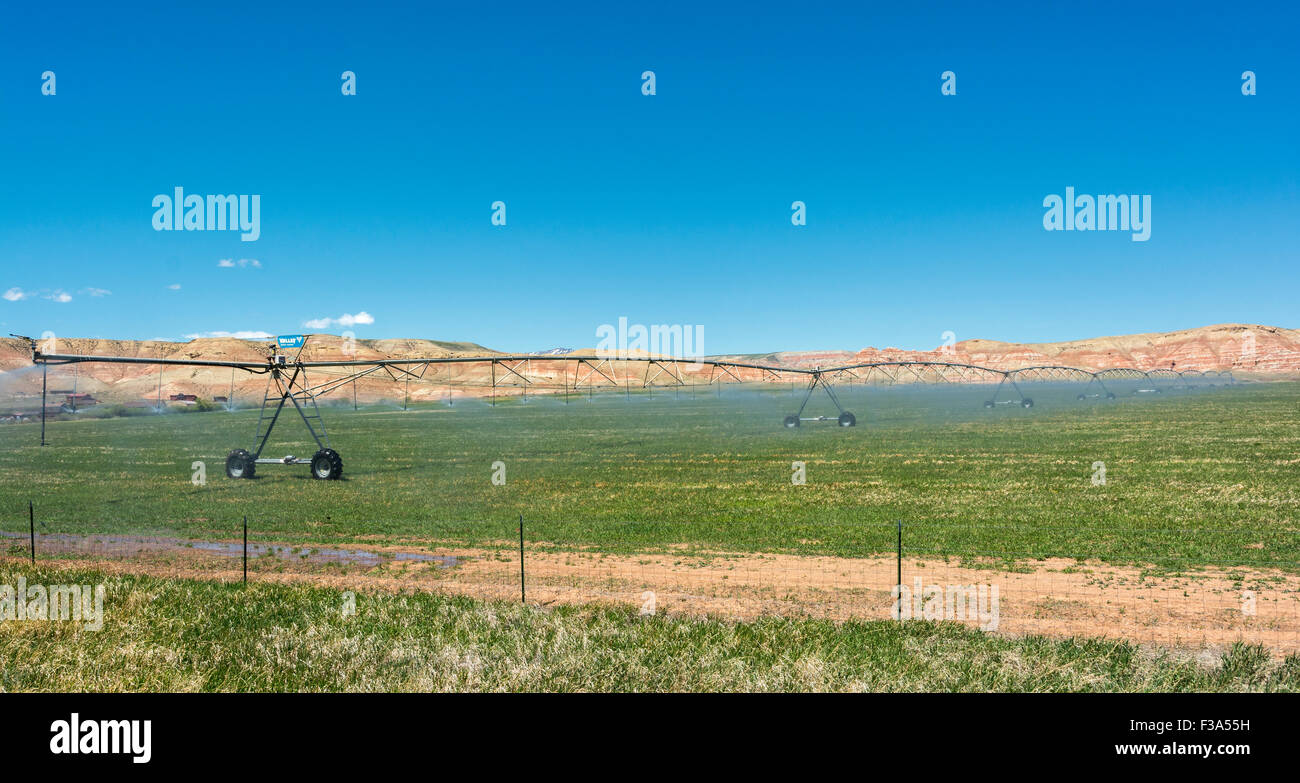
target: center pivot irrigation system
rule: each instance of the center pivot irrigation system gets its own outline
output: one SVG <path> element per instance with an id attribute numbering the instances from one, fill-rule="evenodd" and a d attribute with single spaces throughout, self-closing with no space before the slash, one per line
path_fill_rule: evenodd
<path id="1" fill-rule="evenodd" d="M 1044 365 L 1005 370 L 953 362 L 929 361 L 868 362 L 831 368 L 798 368 L 721 360 L 654 357 L 612 357 L 579 355 L 495 355 L 471 357 L 302 361 L 306 335 L 279 336 L 264 361 L 228 361 L 42 353 L 29 337 L 34 363 L 42 366 L 41 442 L 44 446 L 48 367 L 86 362 L 224 368 L 269 376 L 251 447 L 233 449 L 226 458 L 226 473 L 233 478 L 254 478 L 257 465 L 309 465 L 313 479 L 340 479 L 344 467 L 340 455 L 331 447 L 317 399 L 355 380 L 383 372 L 393 381 L 424 380 L 431 366 L 490 363 L 493 400 L 498 386 L 522 386 L 525 396 L 529 387 L 538 385 L 532 363 L 563 366 L 565 392 L 599 388 L 630 389 L 630 375 L 619 385 L 613 363 L 645 365 L 641 386 L 686 385 L 681 368 L 708 369 L 708 384 L 746 381 L 737 372 L 751 371 L 758 374 L 749 380 L 775 381 L 806 376 L 808 383 L 798 411 L 783 418 L 784 427 L 797 428 L 804 422 L 835 422 L 842 427 L 856 426 L 856 416 L 841 405 L 833 383 L 997 383 L 992 396 L 983 403 L 986 408 L 1006 405 L 1033 408 L 1033 400 L 1023 394 L 1018 381 L 1088 382 L 1078 399 L 1117 397 L 1104 385 L 1106 380 L 1134 380 L 1144 383 L 1135 393 L 1159 393 L 1163 381 L 1166 388 L 1195 388 L 1190 379 L 1235 384 L 1232 372 L 1118 369 L 1092 371 L 1068 366 Z M 262 457 L 274 427 L 289 405 L 302 420 L 318 449 L 310 459 L 288 455 L 281 458 Z M 823 389 L 839 413 L 835 416 L 803 416 L 816 389 Z M 308 382 L 308 371 L 341 367 L 344 371 L 314 385 Z"/>

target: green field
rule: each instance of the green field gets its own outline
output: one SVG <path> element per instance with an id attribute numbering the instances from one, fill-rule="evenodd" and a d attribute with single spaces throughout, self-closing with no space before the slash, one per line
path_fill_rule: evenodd
<path id="1" fill-rule="evenodd" d="M 255 538 L 330 544 L 355 540 L 493 542 L 512 538 L 517 515 L 524 514 L 530 540 L 616 552 L 653 551 L 676 544 L 708 550 L 855 555 L 893 551 L 896 519 L 905 521 L 908 551 L 1009 557 L 1064 556 L 1170 564 L 1221 563 L 1300 569 L 1300 428 L 1296 421 L 1300 384 L 1278 383 L 1077 401 L 1077 386 L 1027 386 L 1037 406 L 983 409 L 988 388 L 840 388 L 844 404 L 859 415 L 856 429 L 817 423 L 786 431 L 779 420 L 798 404 L 789 389 L 657 392 L 585 398 L 463 403 L 400 410 L 395 406 L 325 409 L 333 444 L 346 461 L 344 481 L 314 482 L 304 467 L 260 466 L 256 480 L 228 480 L 222 464 L 229 448 L 249 445 L 257 412 L 245 410 L 51 422 L 44 449 L 36 424 L 0 424 L 0 529 L 25 531 L 27 499 L 34 500 L 42 532 L 144 533 L 230 538 L 246 514 Z M 278 429 L 266 456 L 313 453 L 300 422 L 290 419 Z M 791 485 L 791 462 L 807 464 L 807 485 Z M 506 486 L 492 485 L 492 462 L 506 462 Z M 207 484 L 193 486 L 191 463 L 206 462 Z M 1093 462 L 1106 462 L 1106 486 L 1093 486 Z M 808 412 L 826 412 L 830 403 L 815 398 Z"/>
<path id="2" fill-rule="evenodd" d="M 0 623 L 1 690 L 1297 690 L 1300 658 L 1231 640 L 1294 642 L 1294 587 L 1261 571 L 1212 586 L 1170 575 L 1216 565 L 1300 571 L 1300 430 L 1295 421 L 1300 384 L 1187 390 L 1078 402 L 1078 387 L 1033 385 L 1034 407 L 983 408 L 988 388 L 840 388 L 860 426 L 780 426 L 799 401 L 788 388 L 665 391 L 564 400 L 543 397 L 400 408 L 393 405 L 325 409 L 333 443 L 345 459 L 344 481 L 314 481 L 303 466 L 260 466 L 256 480 L 229 480 L 222 466 L 229 449 L 249 446 L 257 411 L 217 411 L 51 421 L 44 449 L 35 424 L 0 424 L 0 530 L 25 535 L 27 500 L 35 502 L 39 535 L 156 535 L 190 539 L 236 539 L 246 514 L 254 542 L 500 548 L 447 571 L 409 572 L 393 565 L 312 569 L 289 557 L 256 558 L 248 587 L 230 583 L 236 560 L 125 554 L 132 574 L 51 570 L 62 554 L 44 551 L 36 569 L 24 566 L 26 540 L 14 537 L 1 549 L 0 581 L 103 582 L 109 585 L 105 629 L 92 633 L 67 623 Z M 955 623 L 891 622 L 875 597 L 893 573 L 821 591 L 799 579 L 837 574 L 845 566 L 775 562 L 776 554 L 862 556 L 895 551 L 898 520 L 904 522 L 909 577 L 934 572 L 936 559 L 1037 575 L 1022 586 L 1002 575 L 1007 622 L 1032 630 L 991 635 Z M 520 589 L 509 557 L 521 513 L 533 548 L 528 607 L 496 600 Z M 1087 564 L 1036 571 L 1032 560 L 1046 556 L 1146 566 L 1116 581 Z M 266 455 L 312 454 L 299 421 L 288 420 Z M 668 602 L 661 616 L 638 618 L 634 601 L 648 583 Z M 1259 591 L 1263 615 L 1245 619 L 1237 607 L 1242 589 Z M 345 618 L 338 609 L 343 589 L 357 591 L 357 615 Z M 1122 629 L 1155 647 L 1090 637 Z M 807 485 L 790 483 L 792 461 L 807 463 Z M 735 572 L 736 557 L 716 558 L 716 552 L 762 554 Z M 207 483 L 193 485 L 194 461 L 206 463 Z M 1162 628 L 1192 643 L 1160 646 Z M 506 485 L 491 483 L 496 461 L 506 463 Z M 765 567 L 757 584 L 744 585 L 745 568 Z M 1106 464 L 1105 486 L 1092 483 L 1097 460 Z M 672 563 L 643 571 L 657 552 Z M 809 414 L 830 412 L 815 399 Z"/>
<path id="3" fill-rule="evenodd" d="M 637 616 L 635 611 L 586 607 L 561 607 L 551 610 L 436 595 L 357 594 L 354 615 L 344 615 L 339 590 L 269 584 L 223 585 L 210 582 L 0 566 L 0 584 L 14 584 L 20 575 L 34 583 L 105 584 L 103 629 L 91 632 L 71 623 L 0 623 L 0 692 L 44 690 L 89 691 L 395 691 L 1300 691 L 1300 656 L 1277 660 L 1261 648 L 1238 644 L 1217 659 L 1197 660 L 1118 641 L 1003 638 L 949 624 L 877 621 L 834 623 L 818 620 L 769 618 L 753 623 Z"/>

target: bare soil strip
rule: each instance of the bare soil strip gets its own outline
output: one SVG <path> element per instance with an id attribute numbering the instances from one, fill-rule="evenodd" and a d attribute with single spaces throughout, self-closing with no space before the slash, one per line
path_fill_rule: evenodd
<path id="1" fill-rule="evenodd" d="M 1018 563 L 1009 571 L 1005 562 L 903 558 L 902 583 L 909 588 L 987 585 L 998 588 L 998 634 L 1107 637 L 1179 647 L 1222 648 L 1237 640 L 1263 644 L 1280 654 L 1300 651 L 1300 576 L 1242 568 L 1210 569 L 1170 576 L 1136 567 L 1062 559 Z M 836 619 L 890 619 L 898 565 L 893 557 L 850 558 L 738 553 L 615 555 L 531 545 L 525 552 L 528 603 L 542 605 L 608 603 L 677 616 L 709 616 L 747 621 L 765 616 Z M 351 546 L 341 549 L 250 543 L 249 580 L 276 582 L 302 582 L 344 590 L 429 591 L 488 599 L 519 600 L 519 551 L 449 546 L 436 543 L 412 546 Z M 242 577 L 238 543 L 225 542 L 180 542 L 174 539 L 79 539 L 41 541 L 42 564 L 174 577 L 237 581 Z M 980 626 L 978 617 L 954 618 L 951 613 L 942 618 Z M 12 548 L 5 560 L 21 561 Z"/>

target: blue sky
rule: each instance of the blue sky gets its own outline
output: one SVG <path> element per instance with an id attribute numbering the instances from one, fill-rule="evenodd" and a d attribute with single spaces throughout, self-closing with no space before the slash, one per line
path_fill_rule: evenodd
<path id="1" fill-rule="evenodd" d="M 1055 340 L 1242 321 L 1296 327 L 1300 255 L 1300 60 L 1294 4 L 1069 4 L 925 4 L 698 4 L 430 4 L 415 10 L 378 3 L 289 8 L 227 2 L 203 7 L 31 4 L 7 9 L 0 52 L 0 330 L 27 334 L 145 338 L 238 331 L 297 332 L 311 320 L 367 313 L 356 336 L 472 340 L 503 351 L 593 346 L 601 323 L 702 324 L 706 353 L 897 346 L 930 349 L 950 330 L 960 339 Z M 194 194 L 261 194 L 261 237 L 245 243 L 233 232 L 154 232 L 152 198 L 179 186 Z M 1134 243 L 1127 232 L 1047 232 L 1042 199 L 1068 186 L 1082 193 L 1151 194 L 1152 238 Z M 1258 95 L 1241 95 L 1241 73 L 1256 71 Z M 940 95 L 940 73 L 957 74 L 957 95 Z M 807 226 L 790 224 L 794 200 L 807 203 Z M 357 96 L 339 92 L 344 70 L 357 74 Z M 506 203 L 507 226 L 491 225 L 491 203 Z M 640 93 L 644 70 L 656 71 L 656 96 Z M 56 95 L 40 94 L 45 70 L 56 72 Z"/>

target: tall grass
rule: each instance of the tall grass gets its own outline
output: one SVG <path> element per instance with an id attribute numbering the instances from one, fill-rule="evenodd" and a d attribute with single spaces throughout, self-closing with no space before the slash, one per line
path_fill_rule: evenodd
<path id="1" fill-rule="evenodd" d="M 345 613 L 345 595 L 334 589 L 254 582 L 246 587 L 208 582 L 4 566 L 0 566 L 0 584 L 15 585 L 21 575 L 31 584 L 105 584 L 105 625 L 97 632 L 68 623 L 0 621 L 0 689 L 7 691 L 1046 691 L 1300 691 L 1300 657 L 1276 662 L 1261 648 L 1237 645 L 1216 660 L 1199 660 L 1121 642 L 1085 639 L 1004 638 L 950 624 L 877 621 L 836 623 L 807 619 L 765 619 L 750 623 L 638 616 L 635 611 L 595 607 L 563 607 L 551 610 L 427 594 L 356 593 L 354 614 Z"/>

